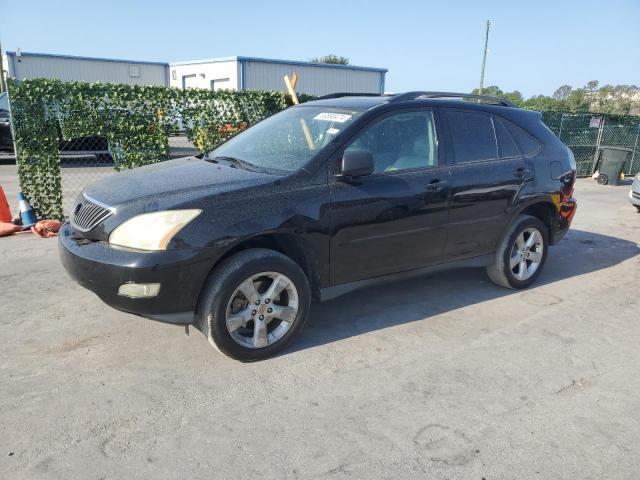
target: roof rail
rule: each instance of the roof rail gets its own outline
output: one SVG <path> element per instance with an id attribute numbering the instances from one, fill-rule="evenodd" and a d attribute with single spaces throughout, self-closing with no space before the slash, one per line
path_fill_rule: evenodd
<path id="1" fill-rule="evenodd" d="M 422 97 L 425 98 L 450 98 L 473 99 L 489 101 L 503 106 L 517 108 L 517 106 L 511 102 L 506 100 L 491 96 L 471 94 L 447 92 L 414 91 L 394 95 L 389 101 L 392 102 L 411 100 Z"/>
<path id="2" fill-rule="evenodd" d="M 316 98 L 319 100 L 330 99 L 343 97 L 360 96 L 383 96 L 383 94 L 370 92 L 366 93 L 343 92 L 337 92 L 333 93 Z"/>

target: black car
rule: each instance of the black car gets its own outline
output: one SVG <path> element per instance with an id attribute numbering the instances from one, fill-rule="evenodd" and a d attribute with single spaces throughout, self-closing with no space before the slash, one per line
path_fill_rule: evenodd
<path id="1" fill-rule="evenodd" d="M 0 94 L 0 152 L 13 153 L 13 142 L 11 130 L 8 96 L 6 92 Z"/>
<path id="2" fill-rule="evenodd" d="M 485 267 L 491 280 L 504 287 L 520 289 L 531 285 L 541 273 L 550 247 L 568 231 L 577 204 L 572 197 L 576 165 L 572 154 L 541 121 L 541 115 L 491 97 L 478 97 L 447 93 L 412 92 L 391 96 L 334 96 L 291 107 L 247 129 L 208 154 L 156 164 L 116 174 L 85 189 L 70 221 L 61 228 L 59 244 L 62 261 L 70 275 L 112 307 L 161 321 L 196 325 L 221 352 L 240 360 L 262 359 L 283 348 L 304 326 L 312 299 L 328 299 L 375 281 L 460 266 Z"/>

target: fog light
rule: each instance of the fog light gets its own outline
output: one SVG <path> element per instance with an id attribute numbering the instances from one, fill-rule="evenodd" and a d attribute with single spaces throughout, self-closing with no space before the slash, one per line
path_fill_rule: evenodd
<path id="1" fill-rule="evenodd" d="M 139 284 L 131 282 L 132 283 L 127 283 L 120 286 L 118 292 L 119 295 L 128 297 L 133 298 L 149 298 L 157 296 L 160 290 L 160 283 L 155 283 Z"/>

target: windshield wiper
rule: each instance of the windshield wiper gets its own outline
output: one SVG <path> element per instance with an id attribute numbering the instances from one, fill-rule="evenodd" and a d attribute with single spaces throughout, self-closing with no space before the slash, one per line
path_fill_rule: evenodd
<path id="1" fill-rule="evenodd" d="M 226 156 L 215 156 L 211 157 L 207 154 L 204 159 L 213 163 L 217 163 L 220 161 L 224 161 L 232 164 L 233 165 L 249 171 L 255 171 L 260 168 L 248 162 L 234 157 Z"/>

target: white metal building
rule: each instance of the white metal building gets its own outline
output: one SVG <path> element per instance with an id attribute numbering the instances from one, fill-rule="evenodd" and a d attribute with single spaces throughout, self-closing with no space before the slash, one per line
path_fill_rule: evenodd
<path id="1" fill-rule="evenodd" d="M 61 55 L 7 51 L 6 53 L 8 76 L 21 80 L 25 79 L 44 78 L 57 79 L 67 81 L 106 82 L 146 85 L 168 85 L 168 63 L 114 59 Z"/>
<path id="2" fill-rule="evenodd" d="M 284 75 L 297 74 L 298 80 L 296 87 L 296 92 L 313 95 L 324 95 L 337 92 L 364 93 L 384 93 L 385 77 L 387 69 L 361 66 L 328 64 L 238 56 L 181 62 L 170 63 L 170 86 L 188 88 L 254 90 L 287 91 L 283 79 Z"/>
<path id="3" fill-rule="evenodd" d="M 230 57 L 170 63 L 35 53 L 7 51 L 5 63 L 9 77 L 19 79 L 48 78 L 68 81 L 105 82 L 146 85 L 169 85 L 181 88 L 287 91 L 282 77 L 296 73 L 298 78 L 296 92 L 318 96 L 339 92 L 364 93 L 384 93 L 386 69 L 380 68 L 246 57 Z"/>

